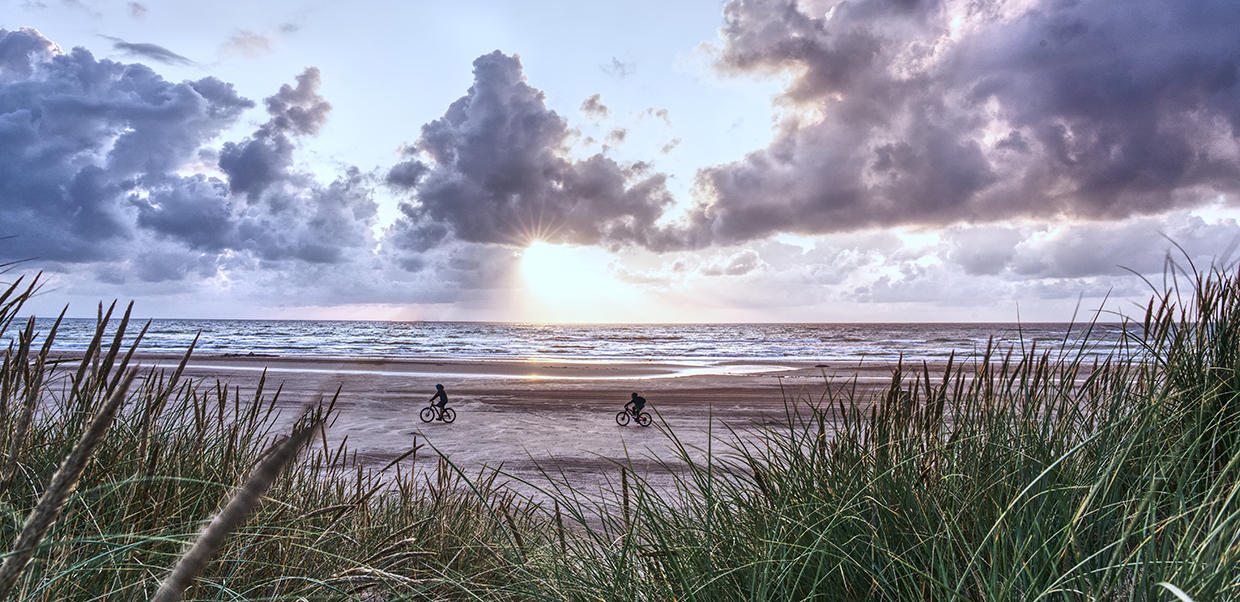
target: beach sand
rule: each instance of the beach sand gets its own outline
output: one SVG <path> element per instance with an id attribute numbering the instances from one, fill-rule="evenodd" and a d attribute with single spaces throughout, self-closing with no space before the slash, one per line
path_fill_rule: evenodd
<path id="1" fill-rule="evenodd" d="M 648 362 L 591 362 L 428 359 L 337 358 L 194 355 L 184 374 L 213 386 L 216 379 L 251 393 L 265 370 L 267 396 L 281 386 L 280 403 L 285 420 L 292 420 L 303 406 L 332 397 L 339 388 L 338 417 L 327 433 L 330 446 L 345 440 L 360 460 L 378 469 L 417 444 L 425 445 L 416 455 L 416 470 L 424 473 L 436 467 L 436 450 L 473 476 L 481 466 L 501 467 L 518 490 L 538 497 L 537 488 L 548 485 L 540 467 L 588 491 L 619 477 L 615 463 L 629 460 L 658 486 L 670 486 L 670 477 L 659 462 L 679 466 L 668 430 L 697 457 L 710 445 L 713 451 L 726 450 L 730 427 L 752 444 L 754 425 L 786 423 L 787 401 L 800 408 L 823 399 L 829 382 L 835 387 L 858 385 L 860 401 L 890 381 L 891 367 L 877 363 L 865 366 L 787 362 L 746 362 L 683 364 Z M 645 396 L 656 419 L 653 427 L 617 426 L 615 416 L 633 391 Z M 437 383 L 443 383 L 458 417 L 453 424 L 420 422 L 417 415 L 433 394 Z M 144 365 L 174 369 L 181 358 L 167 355 L 142 355 L 134 359 Z"/>

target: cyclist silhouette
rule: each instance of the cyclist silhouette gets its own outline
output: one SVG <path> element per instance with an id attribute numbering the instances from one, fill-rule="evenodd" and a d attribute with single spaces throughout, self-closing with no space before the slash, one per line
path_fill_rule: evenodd
<path id="1" fill-rule="evenodd" d="M 634 416 L 638 416 L 644 408 L 647 402 L 647 400 L 634 391 L 631 396 L 632 398 L 629 402 L 625 404 L 624 408 L 630 412 Z"/>
<path id="2" fill-rule="evenodd" d="M 639 426 L 645 427 L 650 425 L 652 420 L 650 414 L 643 411 L 647 403 L 647 400 L 634 391 L 632 398 L 616 416 L 616 423 L 620 426 L 627 426 L 631 420 L 635 420 Z"/>
<path id="3" fill-rule="evenodd" d="M 442 412 L 448 402 L 448 397 L 442 384 L 436 384 L 437 392 L 430 398 L 429 402 L 435 402 L 436 398 L 440 400 L 438 404 L 432 404 L 438 407 L 441 415 L 438 419 L 442 420 Z"/>

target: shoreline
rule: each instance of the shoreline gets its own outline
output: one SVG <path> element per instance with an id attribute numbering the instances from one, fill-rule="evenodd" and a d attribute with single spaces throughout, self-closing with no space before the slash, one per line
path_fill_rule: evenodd
<path id="1" fill-rule="evenodd" d="M 503 358 L 333 356 L 245 354 L 211 354 L 195 352 L 188 365 L 204 371 L 259 370 L 266 369 L 271 372 L 365 374 L 381 376 L 456 376 L 464 378 L 488 378 L 594 380 L 681 378 L 695 376 L 738 376 L 778 374 L 801 377 L 839 371 L 866 373 L 892 370 L 893 364 L 884 360 L 857 363 L 838 361 L 759 359 L 690 359 L 681 361 L 657 359 L 567 359 L 542 357 L 517 359 Z M 132 361 L 144 364 L 175 367 L 182 358 L 181 354 L 138 351 Z M 73 361 L 79 354 L 60 355 L 61 361 Z M 933 366 L 946 362 L 929 362 Z"/>
<path id="2" fill-rule="evenodd" d="M 865 377 L 881 372 L 889 374 L 902 362 L 906 373 L 921 372 L 924 363 L 932 373 L 948 365 L 948 355 L 925 358 L 902 358 L 876 355 L 858 359 L 698 357 L 684 358 L 592 358 L 539 356 L 519 357 L 432 355 L 410 356 L 235 353 L 195 349 L 188 364 L 204 370 L 261 370 L 266 367 L 270 372 L 345 373 L 388 375 L 452 375 L 469 378 L 582 379 L 589 380 L 678 378 L 690 376 L 735 376 L 785 373 L 788 377 L 857 375 Z M 175 368 L 184 356 L 184 350 L 179 352 L 139 350 L 133 353 L 132 363 Z M 48 365 L 79 362 L 83 352 L 76 350 L 51 350 Z M 954 354 L 953 367 L 971 369 L 983 357 L 979 352 Z M 991 364 L 1001 362 L 1006 353 L 993 353 Z"/>

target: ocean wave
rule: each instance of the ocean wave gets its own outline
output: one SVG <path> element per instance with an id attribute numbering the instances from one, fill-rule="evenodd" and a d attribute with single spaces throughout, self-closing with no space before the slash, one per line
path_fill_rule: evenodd
<path id="1" fill-rule="evenodd" d="M 1079 325 L 1045 324 L 1025 326 L 986 324 L 907 324 L 861 325 L 806 324 L 572 325 L 535 325 L 475 323 L 194 320 L 154 320 L 140 348 L 163 352 L 184 350 L 200 330 L 199 352 L 222 353 L 251 352 L 282 355 L 507 358 L 524 358 L 542 355 L 585 361 L 628 359 L 660 361 L 727 359 L 788 359 L 821 362 L 904 358 L 909 361 L 944 358 L 954 352 L 958 358 L 980 354 L 993 339 L 1000 349 L 1030 347 L 1052 352 L 1079 348 L 1078 336 L 1085 331 Z M 52 349 L 59 351 L 83 351 L 96 330 L 94 319 L 65 319 Z M 1101 357 L 1119 352 L 1123 330 L 1116 327 L 1095 328 L 1085 354 Z M 38 320 L 35 327 L 43 333 L 51 326 L 51 320 Z"/>

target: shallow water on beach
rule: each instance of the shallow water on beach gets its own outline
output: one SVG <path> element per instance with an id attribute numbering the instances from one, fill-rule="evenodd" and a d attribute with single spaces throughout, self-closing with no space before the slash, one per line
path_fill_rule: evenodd
<path id="1" fill-rule="evenodd" d="M 1102 358 L 1122 351 L 1122 328 L 1117 324 L 1094 325 L 1086 344 L 1081 344 L 1086 326 L 1057 323 L 749 324 L 560 325 L 453 322 L 417 322 L 205 320 L 162 319 L 152 321 L 140 349 L 153 352 L 182 353 L 200 332 L 197 353 L 269 356 L 360 357 L 487 359 L 544 359 L 579 362 L 649 361 L 670 362 L 704 362 L 738 360 L 836 362 L 909 360 L 914 362 L 944 360 L 954 352 L 958 358 L 982 354 L 991 339 L 1003 349 L 1055 351 Z M 84 350 L 95 331 L 95 319 L 67 319 L 57 334 L 54 349 L 68 351 Z M 53 321 L 40 318 L 36 329 L 46 333 Z M 142 326 L 130 325 L 133 334 Z"/>

